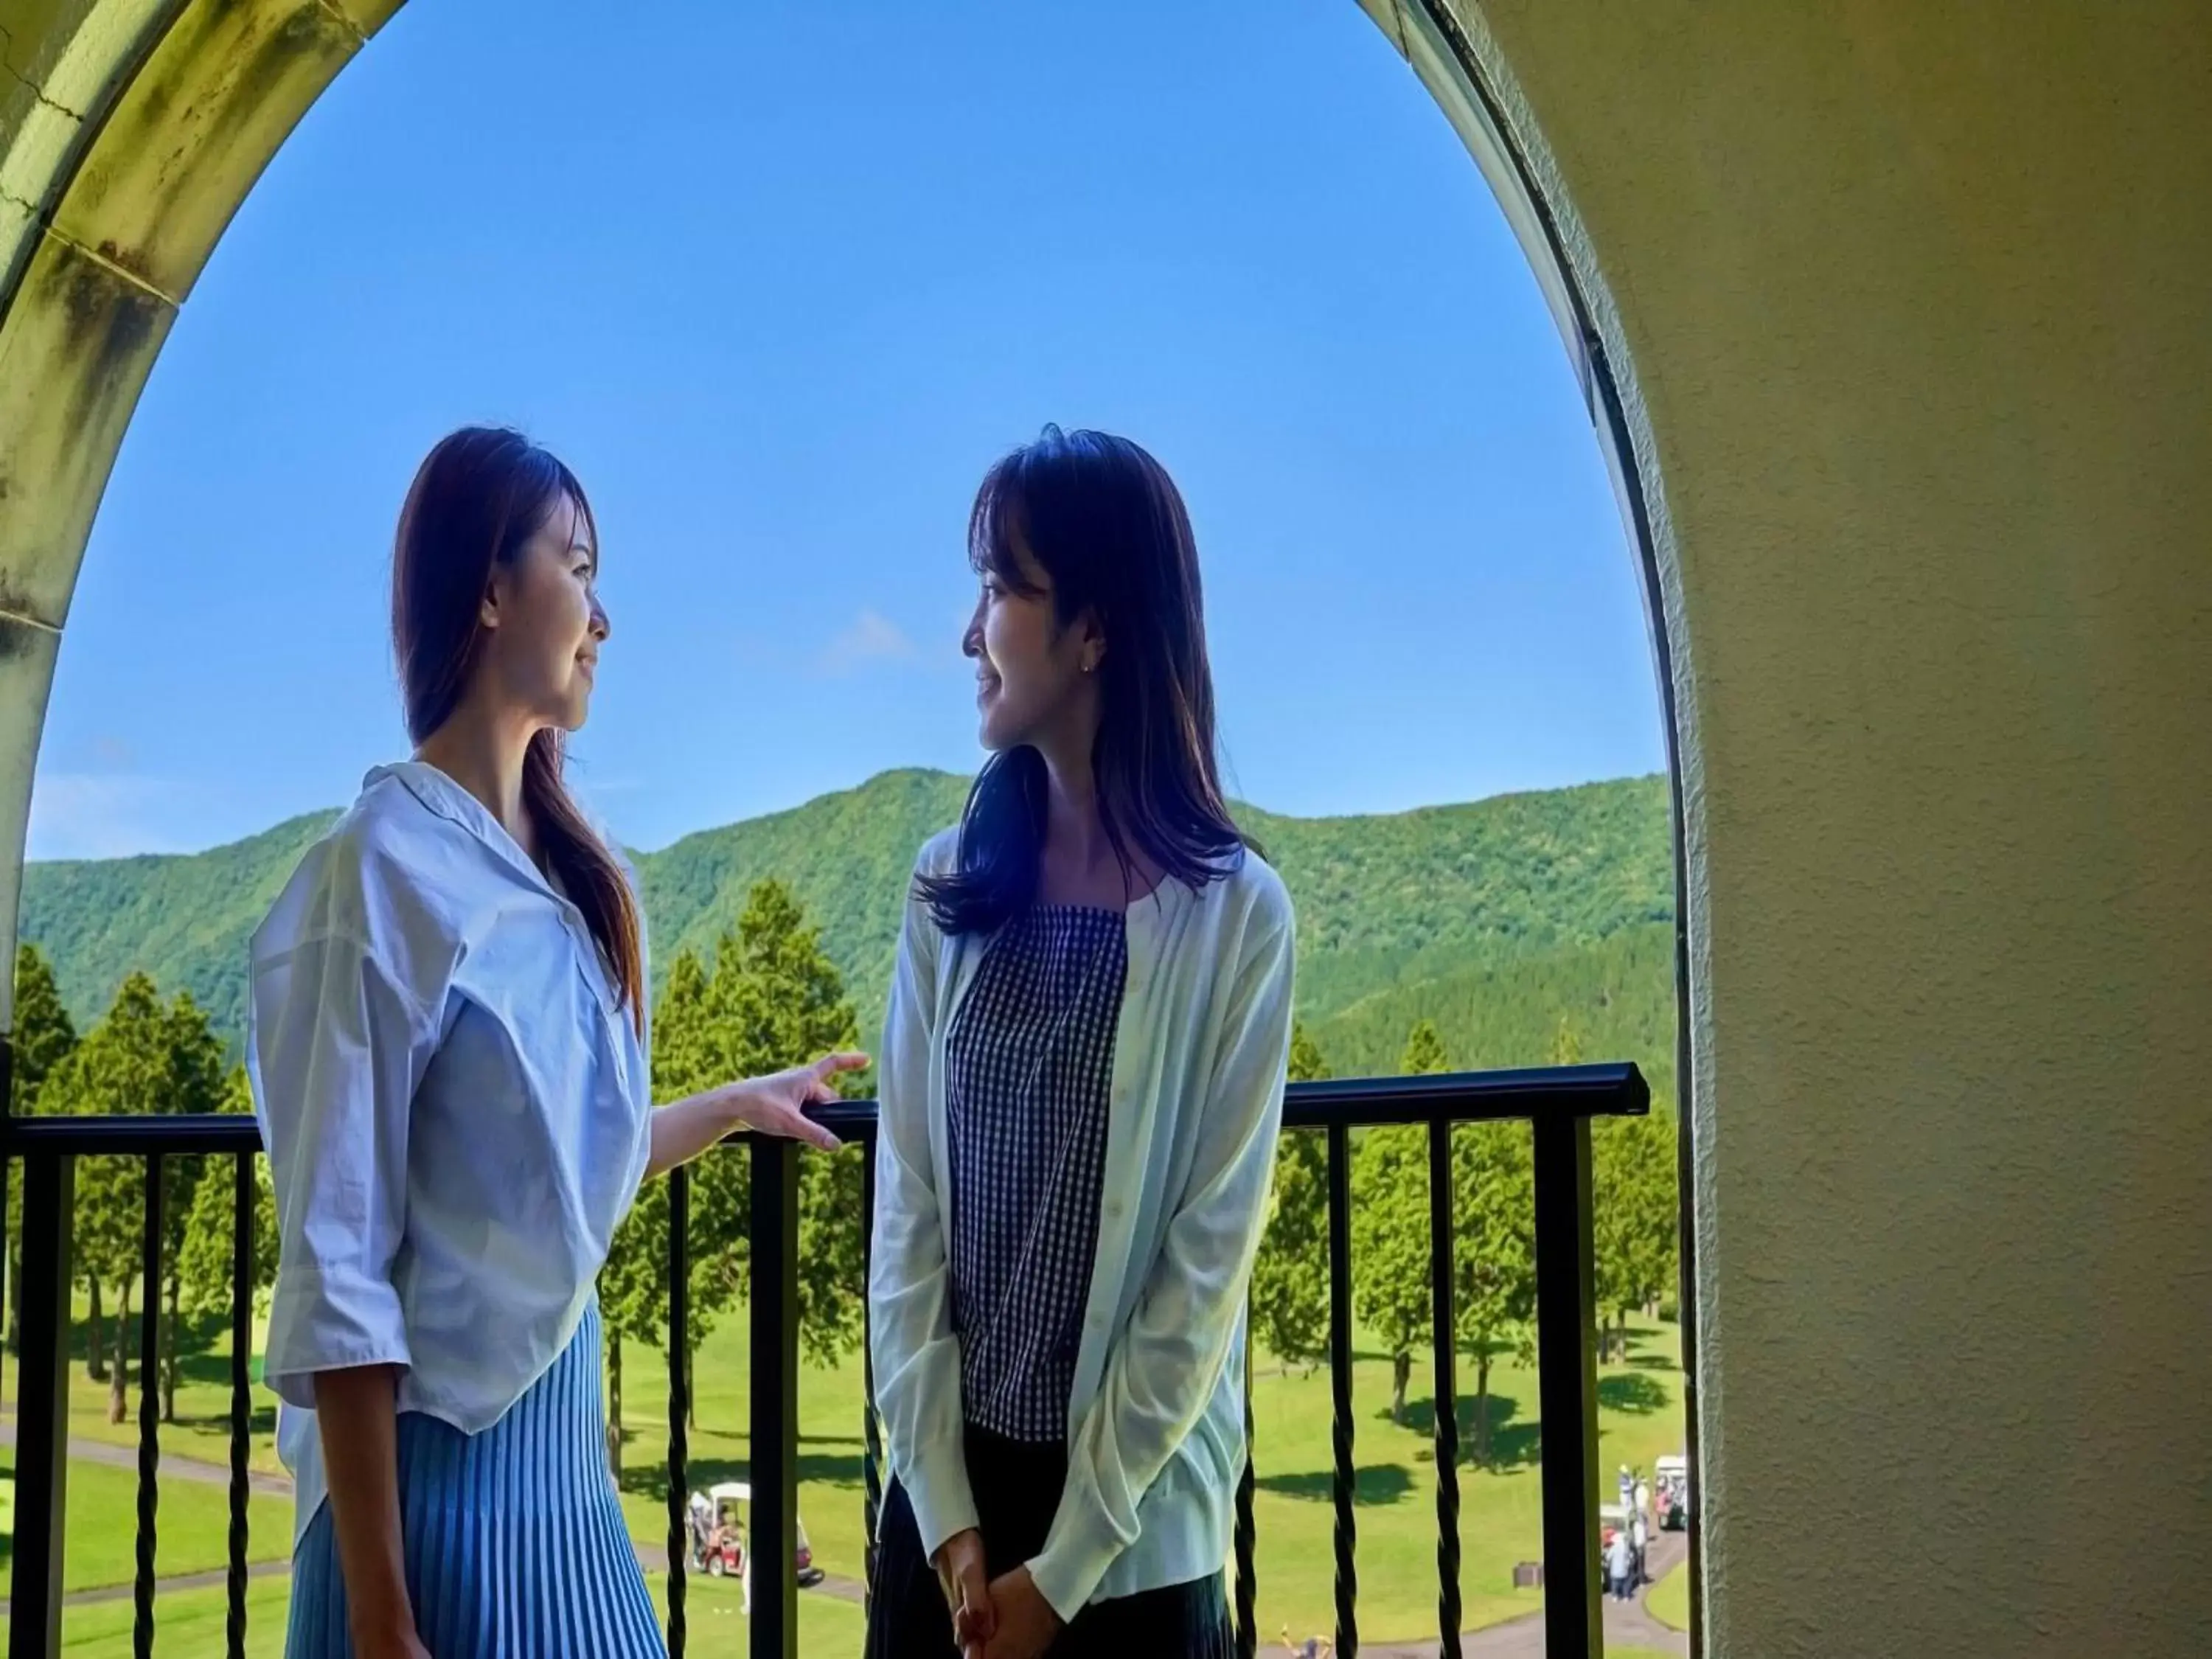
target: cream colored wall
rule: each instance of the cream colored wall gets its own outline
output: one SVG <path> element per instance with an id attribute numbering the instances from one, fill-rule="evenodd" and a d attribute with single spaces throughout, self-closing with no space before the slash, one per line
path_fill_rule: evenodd
<path id="1" fill-rule="evenodd" d="M 2212 12 L 2201 3 L 1780 4 L 1772 0 L 1498 0 L 1469 22 L 1572 211 L 1577 273 L 1604 302 L 1655 453 L 1686 655 L 1676 686 L 1691 722 L 1701 1395 L 1710 1646 L 1729 1655 L 2158 1655 L 2201 1652 L 2204 1603 L 2188 1579 L 2212 1542 Z"/>
<path id="2" fill-rule="evenodd" d="M 2203 1085 L 2212 999 L 2212 31 L 2202 4 L 1899 0 L 1498 0 L 1457 19 L 1565 225 L 1570 268 L 1619 374 L 1656 520 L 1662 604 L 1674 629 L 1692 895 L 1700 1398 L 1710 1650 L 1735 1656 L 2196 1653 L 2191 1599 L 2212 1555 L 2212 1115 Z M 30 765 L 77 556 L 137 387 L 207 249 L 273 146 L 389 5 L 201 0 L 180 8 L 0 0 L 9 76 L 0 85 L 0 935 L 10 935 Z M 1410 51 L 1437 30 L 1388 0 L 1362 0 Z M 179 15 L 136 82 L 119 77 L 173 11 Z"/>

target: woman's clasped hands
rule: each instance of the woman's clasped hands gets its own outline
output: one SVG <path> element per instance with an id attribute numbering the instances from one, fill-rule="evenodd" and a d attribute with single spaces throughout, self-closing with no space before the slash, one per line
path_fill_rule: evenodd
<path id="1" fill-rule="evenodd" d="M 1040 1659 L 1060 1633 L 1061 1620 L 1036 1585 L 1027 1566 L 1020 1566 L 992 1580 L 988 1576 L 987 1559 L 981 1533 L 972 1528 L 952 1535 L 939 1549 L 934 1559 L 963 1659 Z"/>

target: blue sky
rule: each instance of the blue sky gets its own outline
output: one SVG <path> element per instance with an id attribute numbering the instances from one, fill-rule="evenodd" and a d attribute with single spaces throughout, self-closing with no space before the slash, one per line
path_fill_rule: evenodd
<path id="1" fill-rule="evenodd" d="M 245 204 L 179 319 L 118 462 L 78 584 L 41 753 L 28 850 L 34 859 L 200 848 L 350 796 L 366 767 L 404 750 L 385 634 L 390 530 L 409 476 L 429 441 L 464 420 L 518 422 L 572 462 L 595 497 L 613 633 L 577 758 L 580 786 L 628 842 L 647 848 L 906 764 L 974 765 L 971 684 L 956 645 L 973 592 L 961 543 L 969 496 L 988 462 L 1048 420 L 1126 431 L 1157 452 L 1186 490 L 1199 534 L 1225 744 L 1237 792 L 1278 811 L 1376 811 L 1658 769 L 1663 747 L 1640 591 L 1595 435 L 1521 251 L 1443 117 L 1352 0 L 1123 0 L 1110 8 L 836 0 L 611 8 L 556 0 L 414 0 L 324 96 Z"/>

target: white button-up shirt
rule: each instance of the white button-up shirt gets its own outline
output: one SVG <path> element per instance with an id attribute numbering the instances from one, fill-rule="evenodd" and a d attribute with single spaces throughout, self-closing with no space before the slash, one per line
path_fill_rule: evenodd
<path id="1" fill-rule="evenodd" d="M 372 771 L 355 806 L 307 854 L 252 941 L 249 1072 L 276 1196 L 280 1250 L 264 1376 L 280 1398 L 278 1450 L 296 1480 L 298 1526 L 303 1532 L 325 1493 L 313 1395 L 315 1372 L 384 1363 L 401 1367 L 398 1409 L 430 1413 L 471 1434 L 491 1426 L 553 1363 L 579 1326 L 611 1242 L 642 1179 L 649 1148 L 650 1088 L 645 1048 L 580 911 L 554 889 L 482 804 L 435 767 L 410 762 Z"/>

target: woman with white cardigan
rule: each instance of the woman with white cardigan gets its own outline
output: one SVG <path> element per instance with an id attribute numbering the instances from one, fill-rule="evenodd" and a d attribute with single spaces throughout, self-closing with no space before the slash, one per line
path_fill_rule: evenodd
<path id="1" fill-rule="evenodd" d="M 1051 428 L 991 470 L 970 516 L 969 550 L 982 589 L 963 646 L 975 663 L 986 764 L 959 825 L 922 849 L 905 917 L 882 1053 L 871 1304 L 872 1357 L 891 1465 L 866 1647 L 873 1659 L 1013 1659 L 1140 1651 L 1158 1659 L 1232 1651 L 1222 1573 L 1242 1468 L 1244 1299 L 1273 1169 L 1291 1026 L 1293 915 L 1283 884 L 1231 823 L 1219 785 L 1197 560 L 1184 503 L 1159 463 L 1126 439 Z"/>

